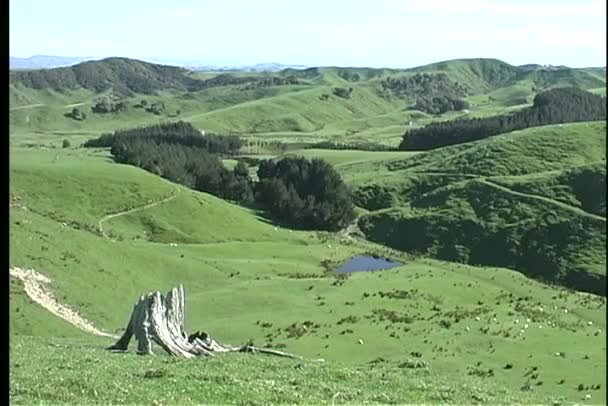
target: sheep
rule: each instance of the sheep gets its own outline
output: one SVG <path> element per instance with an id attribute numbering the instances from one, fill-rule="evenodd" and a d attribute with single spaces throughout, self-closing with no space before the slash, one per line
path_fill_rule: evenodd
<path id="1" fill-rule="evenodd" d="M 593 322 L 592 321 L 588 321 L 587 325 L 588 324 L 590 326 L 594 325 L 593 324 Z"/>
<path id="2" fill-rule="evenodd" d="M 528 328 L 528 324 L 525 324 L 524 327 L 524 329 L 527 329 Z"/>
<path id="3" fill-rule="evenodd" d="M 517 318 L 515 321 L 515 324 L 519 324 L 519 320 Z"/>
<path id="4" fill-rule="evenodd" d="M 590 394 L 586 394 L 585 396 L 585 400 L 590 400 L 591 399 L 591 395 Z"/>

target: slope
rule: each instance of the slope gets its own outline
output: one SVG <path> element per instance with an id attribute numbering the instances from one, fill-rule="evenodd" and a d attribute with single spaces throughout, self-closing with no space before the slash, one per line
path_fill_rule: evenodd
<path id="1" fill-rule="evenodd" d="M 540 127 L 498 136 L 493 138 L 390 160 L 348 164 L 337 167 L 355 191 L 356 203 L 370 212 L 361 218 L 359 224 L 363 232 L 374 241 L 396 248 L 450 260 L 518 269 L 530 276 L 576 288 L 605 294 L 605 193 L 602 187 L 605 182 L 605 123 L 581 123 L 569 125 Z"/>
<path id="2" fill-rule="evenodd" d="M 124 326 L 134 300 L 143 293 L 184 283 L 187 293 L 187 329 L 204 329 L 223 342 L 240 343 L 248 340 L 301 354 L 309 358 L 325 357 L 328 366 L 318 370 L 323 379 L 298 374 L 306 387 L 323 382 L 334 390 L 345 384 L 344 373 L 351 377 L 379 362 L 379 370 L 396 377 L 394 385 L 404 388 L 425 384 L 417 396 L 423 401 L 456 402 L 475 399 L 549 402 L 557 398 L 570 401 L 580 400 L 579 383 L 590 387 L 602 382 L 605 330 L 605 299 L 544 286 L 507 269 L 484 269 L 408 257 L 365 242 L 335 234 L 290 231 L 273 226 L 256 214 L 208 195 L 183 189 L 175 199 L 106 221 L 103 226 L 116 240 L 105 239 L 95 227 L 76 227 L 70 220 L 93 225 L 106 214 L 127 208 L 148 206 L 150 200 L 162 200 L 177 186 L 136 169 L 112 163 L 105 156 L 80 150 L 58 151 L 11 148 L 10 266 L 33 268 L 51 279 L 54 296 L 106 331 L 115 332 Z M 163 387 L 162 399 L 175 402 L 201 398 L 177 384 L 168 386 L 163 375 L 143 392 L 114 391 L 115 385 L 134 382 L 134 375 L 108 374 L 119 360 L 99 351 L 106 343 L 97 338 L 78 338 L 70 326 L 50 328 L 57 321 L 33 305 L 27 308 L 35 315 L 41 339 L 23 337 L 34 332 L 17 314 L 15 294 L 11 294 L 12 343 L 11 390 L 12 400 L 87 401 L 98 395 L 106 401 L 147 402 Z M 291 363 L 236 358 L 224 361 L 224 378 L 258 387 L 266 379 L 281 379 L 296 369 Z M 392 271 L 355 274 L 341 281 L 324 273 L 323 260 L 338 262 L 354 254 L 373 251 L 400 259 L 404 264 Z M 168 377 L 193 368 L 161 357 L 148 361 L 126 353 L 119 356 L 121 364 L 164 370 Z M 523 376 L 530 367 L 539 365 L 543 383 L 530 393 L 518 390 L 530 379 Z M 242 399 L 254 392 L 228 392 L 229 387 L 220 387 L 213 398 L 219 402 Z M 49 365 L 51 380 L 38 380 L 33 365 Z M 94 386 L 91 375 L 77 365 L 90 361 L 99 366 Z M 381 372 L 366 374 L 370 387 L 381 388 Z M 376 399 L 406 401 L 406 392 L 398 391 Z M 260 399 L 293 400 L 290 396 L 269 399 L 270 389 L 258 388 Z M 333 397 L 338 390 L 329 395 L 308 393 L 302 402 Z M 365 392 L 347 391 L 352 402 L 367 400 Z M 592 391 L 594 401 L 605 401 L 605 387 Z M 58 392 L 48 391 L 55 379 L 67 381 Z M 52 369 L 59 357 L 67 360 L 62 371 Z M 63 343 L 49 351 L 39 340 Z M 259 372 L 279 367 L 281 371 L 270 375 Z M 515 321 L 530 319 L 525 329 Z M 69 336 L 67 340 L 53 339 L 54 334 Z M 563 351 L 568 354 L 567 360 L 554 354 Z M 111 177 L 113 190 L 105 190 Z M 75 373 L 85 377 L 74 383 Z M 89 197 L 78 203 L 84 192 Z M 557 384 L 563 378 L 569 385 Z M 509 362 L 513 369 L 502 369 Z"/>

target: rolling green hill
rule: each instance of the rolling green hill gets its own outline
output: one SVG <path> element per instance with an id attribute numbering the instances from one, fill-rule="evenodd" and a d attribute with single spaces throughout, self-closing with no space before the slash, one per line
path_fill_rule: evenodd
<path id="1" fill-rule="evenodd" d="M 353 162 L 338 167 L 355 191 L 355 203 L 371 212 L 360 218 L 359 225 L 366 236 L 377 242 L 410 252 L 417 252 L 443 259 L 518 269 L 531 276 L 572 287 L 605 294 L 605 241 L 606 237 L 605 192 L 606 122 L 561 125 L 533 128 L 478 141 L 382 161 Z"/>
<path id="2" fill-rule="evenodd" d="M 51 279 L 50 288 L 58 300 L 72 307 L 105 331 L 116 332 L 124 326 L 133 303 L 142 293 L 183 283 L 186 288 L 187 329 L 204 329 L 222 342 L 237 343 L 248 341 L 326 360 L 324 365 L 241 356 L 183 362 L 164 356 L 148 359 L 129 354 L 118 355 L 102 352 L 112 339 L 88 337 L 24 297 L 18 280 L 11 281 L 11 398 L 16 402 L 139 402 L 154 398 L 174 402 L 230 402 L 245 398 L 302 403 L 329 401 L 342 391 L 347 402 L 378 401 L 465 402 L 502 401 L 546 403 L 559 400 L 574 403 L 590 392 L 594 401 L 605 402 L 604 373 L 605 299 L 548 287 L 507 269 L 470 267 L 386 252 L 385 248 L 346 235 L 295 231 L 276 227 L 256 213 L 167 182 L 135 168 L 112 163 L 102 151 L 11 148 L 10 223 L 10 266 L 34 269 Z M 340 261 L 356 253 L 378 251 L 402 261 L 402 266 L 390 271 L 356 274 L 341 282 L 323 272 L 322 260 Z M 303 385 L 329 388 L 320 390 L 277 393 L 258 386 L 266 380 L 284 381 L 292 379 Z M 198 378 L 227 381 L 192 393 L 184 385 Z M 365 370 L 366 384 L 355 391 L 352 385 Z M 96 365 L 96 379 L 89 374 L 88 361 Z M 230 382 L 238 382 L 246 388 L 236 393 Z M 151 386 L 137 374 L 156 377 Z M 115 388 L 126 384 L 138 388 L 126 392 Z M 526 373 L 535 366 L 538 377 Z M 390 384 L 402 389 L 388 391 Z"/>
<path id="3" fill-rule="evenodd" d="M 576 69 L 510 65 L 494 59 L 462 59 L 408 69 L 325 67 L 267 73 L 235 72 L 192 72 L 118 57 L 56 70 L 9 73 L 10 197 L 9 268 L 32 269 L 50 280 L 42 289 L 105 332 L 120 334 L 138 297 L 150 291 L 186 287 L 186 331 L 204 330 L 224 344 L 253 343 L 302 355 L 303 361 L 238 354 L 183 361 L 160 353 L 155 358 L 105 352 L 114 339 L 89 334 L 43 308 L 13 271 L 10 278 L 10 403 L 168 403 L 172 404 L 229 403 L 429 403 L 606 404 L 606 122 L 590 122 L 539 127 L 423 152 L 306 149 L 316 141 L 378 143 L 397 147 L 405 129 L 459 117 L 482 117 L 522 109 L 543 89 L 568 84 L 605 94 L 605 68 Z M 333 164 L 353 192 L 359 218 L 347 228 L 335 233 L 291 230 L 274 224 L 267 215 L 173 183 L 134 167 L 115 163 L 107 149 L 80 149 L 82 141 L 116 130 L 175 120 L 189 121 L 205 132 L 237 133 L 246 139 L 241 155 L 222 157 L 228 167 L 245 160 L 254 179 L 258 159 L 296 155 L 324 159 Z M 427 82 L 435 90 L 458 83 L 465 91 L 470 110 L 433 115 L 410 109 L 420 91 L 406 86 Z M 358 272 L 339 278 L 331 271 L 350 257 L 366 253 L 398 260 L 401 266 L 382 272 Z M 90 110 L 103 97 L 126 106 L 124 111 L 102 114 Z M 398 92 L 386 92 L 383 82 L 408 84 Z M 86 113 L 84 121 L 69 116 L 75 107 Z M 148 108 L 163 103 L 157 115 Z"/>
<path id="4" fill-rule="evenodd" d="M 450 119 L 460 116 L 484 116 L 498 114 L 506 108 L 519 109 L 529 104 L 536 93 L 548 88 L 559 86 L 575 86 L 601 93 L 605 86 L 605 69 L 553 69 L 516 67 L 495 59 L 468 59 L 447 61 L 411 69 L 388 69 L 325 67 L 301 70 L 289 69 L 277 73 L 212 72 L 192 73 L 180 68 L 161 66 L 124 58 L 110 58 L 105 60 L 89 62 L 66 68 L 11 73 L 9 89 L 11 133 L 31 133 L 37 131 L 94 131 L 124 128 L 179 118 L 189 121 L 202 129 L 218 132 L 237 132 L 247 136 L 291 142 L 313 142 L 329 138 L 337 140 L 372 140 L 396 146 L 408 123 L 417 127 L 432 121 Z M 421 95 L 420 90 L 406 90 L 398 95 L 385 93 L 383 82 L 427 74 L 430 83 L 440 83 L 443 79 L 466 90 L 466 98 L 472 105 L 469 110 L 433 116 L 409 109 Z M 107 114 L 90 113 L 86 120 L 78 121 L 65 116 L 75 106 L 89 113 L 91 106 L 103 95 L 122 100 L 129 106 L 126 112 Z M 158 116 L 135 107 L 143 97 L 150 103 L 164 103 L 167 109 Z M 338 97 L 336 89 L 353 89 L 347 97 Z"/>

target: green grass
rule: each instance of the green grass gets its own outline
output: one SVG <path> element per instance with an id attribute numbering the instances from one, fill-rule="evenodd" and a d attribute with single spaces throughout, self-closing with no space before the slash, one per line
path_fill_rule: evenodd
<path id="1" fill-rule="evenodd" d="M 88 342 L 57 340 L 44 340 L 22 337 L 11 340 L 10 379 L 12 383 L 9 394 L 13 404 L 67 404 L 71 403 L 130 404 L 152 403 L 157 404 L 233 404 L 237 403 L 270 404 L 417 403 L 454 403 L 463 404 L 477 402 L 502 403 L 548 403 L 565 399 L 563 395 L 549 395 L 536 392 L 511 392 L 484 378 L 466 376 L 457 376 L 446 379 L 440 372 L 433 369 L 408 369 L 402 366 L 407 360 L 406 356 L 377 364 L 354 367 L 340 363 L 317 363 L 268 358 L 262 355 L 230 354 L 211 359 L 181 360 L 165 356 L 144 358 L 131 354 L 108 354 L 101 349 L 101 345 Z M 592 390 L 594 402 L 602 397 Z M 577 400 L 583 396 L 578 393 L 572 397 Z M 522 371 L 512 370 L 513 375 Z"/>
<path id="2" fill-rule="evenodd" d="M 169 113 L 158 117 L 134 107 L 125 113 L 102 116 L 90 113 L 90 104 L 99 96 L 87 91 L 36 91 L 9 84 L 10 118 L 10 266 L 31 268 L 51 278 L 50 288 L 59 301 L 73 307 L 97 327 L 116 334 L 124 328 L 133 304 L 142 294 L 183 284 L 186 291 L 186 329 L 207 331 L 220 342 L 278 347 L 310 359 L 325 358 L 325 364 L 236 354 L 184 362 L 167 356 L 147 357 L 103 352 L 111 340 L 85 334 L 29 300 L 20 281 L 10 278 L 10 398 L 14 404 L 101 403 L 373 403 L 507 403 L 511 404 L 606 403 L 606 298 L 544 284 L 501 266 L 518 242 L 537 241 L 543 252 L 555 252 L 562 260 L 557 267 L 539 266 L 530 275 L 560 271 L 570 282 L 605 276 L 605 195 L 590 193 L 605 179 L 606 123 L 582 123 L 536 128 L 422 153 L 300 149 L 302 143 L 367 141 L 397 146 L 410 120 L 415 128 L 432 121 L 503 113 L 531 102 L 536 88 L 572 82 L 604 94 L 605 70 L 589 69 L 555 75 L 527 74 L 510 81 L 507 67 L 493 60 L 458 60 L 407 70 L 347 68 L 361 76 L 360 82 L 347 82 L 337 74 L 345 68 L 319 68 L 319 75 L 305 78 L 306 84 L 245 91 L 234 85 L 185 94 L 167 93 L 129 98 L 128 104 L 163 101 Z M 107 150 L 85 150 L 77 147 L 84 141 L 106 131 L 183 118 L 208 131 L 241 132 L 246 139 L 292 143 L 289 154 L 327 159 L 355 192 L 362 232 L 382 245 L 340 233 L 303 232 L 277 227 L 260 213 L 173 184 L 133 167 L 113 163 Z M 405 101 L 379 97 L 380 80 L 389 76 L 442 71 L 471 90 L 471 111 L 434 116 L 406 109 Z M 324 259 L 338 262 L 369 251 L 398 259 L 402 265 L 387 272 L 357 273 L 340 283 L 321 266 Z M 488 232 L 488 246 L 477 251 L 493 257 L 487 268 L 435 260 L 389 250 L 387 246 L 420 246 L 429 257 L 444 258 Z M 63 116 L 77 102 L 90 118 L 81 123 Z M 560 227 L 538 223 L 548 215 L 567 229 L 568 244 L 560 247 Z M 103 221 L 104 239 L 98 221 L 109 215 L 152 203 L 159 205 Z M 351 100 L 330 95 L 335 86 L 354 88 Z M 277 153 L 267 144 L 259 157 L 272 158 Z M 72 148 L 60 149 L 63 139 L 71 140 Z M 407 368 L 422 360 L 429 368 Z M 195 74 L 208 79 L 218 73 L 204 72 Z M 223 163 L 230 169 L 237 161 L 227 158 Z M 535 379 L 525 373 L 537 366 Z M 577 388 L 603 384 L 599 390 Z M 180 117 L 168 117 L 180 108 Z M 521 390 L 529 380 L 531 391 Z M 318 99 L 327 92 L 329 101 Z"/>
<path id="3" fill-rule="evenodd" d="M 518 269 L 531 276 L 561 281 L 564 285 L 589 288 L 604 282 L 591 279 L 584 283 L 581 271 L 594 275 L 605 275 L 605 190 L 606 122 L 594 122 L 540 127 L 498 136 L 483 140 L 407 156 L 341 164 L 336 167 L 355 193 L 355 203 L 366 210 L 359 223 L 367 237 L 379 243 L 444 259 L 455 260 L 452 246 L 461 249 L 462 261 L 486 265 L 505 266 Z M 568 238 L 561 236 L 559 228 L 569 224 L 580 224 L 580 228 L 568 230 Z M 549 256 L 550 251 L 560 259 L 529 261 L 533 255 Z M 531 244 L 540 244 L 545 254 L 531 254 Z M 551 216 L 556 224 L 549 226 L 543 223 L 546 216 Z M 513 246 L 513 241 L 521 241 L 521 246 Z"/>
<path id="4" fill-rule="evenodd" d="M 341 285 L 332 277 L 323 277 L 322 259 L 343 260 L 354 254 L 384 248 L 335 234 L 292 231 L 272 226 L 257 214 L 204 194 L 181 189 L 176 198 L 153 208 L 108 220 L 103 228 L 118 241 L 110 241 L 91 230 L 61 222 L 72 218 L 91 223 L 109 212 L 163 198 L 176 187 L 133 168 L 112 163 L 103 155 L 75 149 L 55 160 L 56 151 L 11 148 L 10 265 L 32 268 L 50 277 L 55 296 L 110 333 L 124 327 L 133 303 L 143 293 L 157 289 L 164 291 L 182 282 L 186 290 L 186 321 L 188 330 L 205 329 L 221 342 L 240 344 L 252 339 L 258 345 L 285 345 L 286 350 L 311 358 L 325 358 L 326 364 L 305 364 L 301 371 L 293 361 L 274 360 L 252 355 L 183 362 L 166 357 L 148 358 L 102 352 L 110 340 L 86 336 L 27 300 L 15 281 L 11 287 L 11 398 L 14 403 L 114 402 L 127 403 L 152 401 L 230 403 L 244 400 L 305 403 L 335 402 L 505 402 L 546 403 L 556 399 L 577 403 L 586 392 L 576 390 L 580 383 L 591 386 L 605 380 L 605 300 L 545 286 L 505 269 L 479 268 L 402 256 L 403 266 L 384 272 L 354 274 Z M 536 365 L 542 385 L 533 385 L 532 393 L 519 390 L 527 382 L 524 372 Z M 399 368 L 407 359 L 417 359 L 409 352 L 420 352 L 429 369 Z M 412 317 L 406 323 L 381 319 L 381 312 Z M 605 387 L 592 392 L 592 402 L 606 402 Z M 406 291 L 403 300 L 382 296 L 395 290 Z M 380 357 L 388 361 L 370 370 L 370 362 Z M 468 374 L 492 369 L 493 378 Z M 289 337 L 288 331 L 294 323 L 301 337 Z M 161 379 L 141 377 L 147 370 L 161 375 Z M 318 326 L 307 330 L 297 327 L 310 320 Z M 524 335 L 517 335 L 527 317 L 531 319 Z M 212 383 L 194 391 L 192 381 Z M 298 390 L 287 390 L 287 382 L 297 381 Z M 355 324 L 342 324 L 341 320 L 355 315 Z M 68 345 L 64 348 L 48 347 L 48 342 Z M 450 328 L 440 327 L 443 319 L 452 321 Z M 556 352 L 566 352 L 566 358 L 554 356 Z M 508 363 L 514 364 L 511 370 L 502 369 Z"/>
<path id="5" fill-rule="evenodd" d="M 163 91 L 155 95 L 136 95 L 126 99 L 129 109 L 126 113 L 100 115 L 91 113 L 90 108 L 99 95 L 83 89 L 60 92 L 49 90 L 33 90 L 14 83 L 9 85 L 11 143 L 19 145 L 30 143 L 37 138 L 50 138 L 47 133 L 55 131 L 74 135 L 79 142 L 100 132 L 180 119 L 189 121 L 201 129 L 223 133 L 235 132 L 243 135 L 287 142 L 315 142 L 328 139 L 336 141 L 371 141 L 397 146 L 410 120 L 416 128 L 433 121 L 450 119 L 461 116 L 482 117 L 519 109 L 529 105 L 536 93 L 546 88 L 562 85 L 575 85 L 600 93 L 605 92 L 605 71 L 594 69 L 575 69 L 550 73 L 520 72 L 516 68 L 497 60 L 485 59 L 469 59 L 442 62 L 408 70 L 328 67 L 318 69 L 318 76 L 302 78 L 302 84 L 245 90 L 241 85 L 216 87 L 197 92 L 182 93 Z M 381 80 L 392 77 L 445 72 L 450 78 L 469 89 L 468 99 L 473 105 L 468 112 L 453 112 L 434 117 L 414 110 L 406 110 L 411 101 L 381 96 Z M 134 107 L 142 98 L 150 103 L 163 102 L 167 109 L 165 114 L 157 116 Z M 89 115 L 85 121 L 77 121 L 64 116 L 75 104 Z M 332 94 L 333 87 L 353 87 L 351 99 L 343 99 Z M 347 82 L 338 75 L 341 70 L 356 73 L 362 78 L 356 82 Z M 199 72 L 194 75 L 200 78 L 211 78 L 221 72 Z M 231 72 L 232 75 L 266 77 L 266 73 L 253 73 Z M 295 72 L 273 74 L 279 76 L 300 73 Z M 321 95 L 329 95 L 326 101 L 320 99 Z M 178 116 L 174 115 L 178 109 L 182 113 Z M 489 97 L 495 100 L 490 104 Z"/>

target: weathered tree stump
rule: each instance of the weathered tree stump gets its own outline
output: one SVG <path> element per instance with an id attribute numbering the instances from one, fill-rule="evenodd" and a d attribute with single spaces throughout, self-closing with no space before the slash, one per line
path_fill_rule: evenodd
<path id="1" fill-rule="evenodd" d="M 206 332 L 197 332 L 189 336 L 186 334 L 184 318 L 184 290 L 182 285 L 173 289 L 164 296 L 159 292 L 153 292 L 141 297 L 134 307 L 125 331 L 121 338 L 113 345 L 106 349 L 113 351 L 126 351 L 132 337 L 135 336 L 137 343 L 137 354 L 152 354 L 152 342 L 156 343 L 170 355 L 188 358 L 199 356 L 212 356 L 216 353 L 233 352 L 257 352 L 292 358 L 303 358 L 296 355 L 274 350 L 256 347 L 248 345 L 238 346 L 222 345 L 213 340 Z"/>

